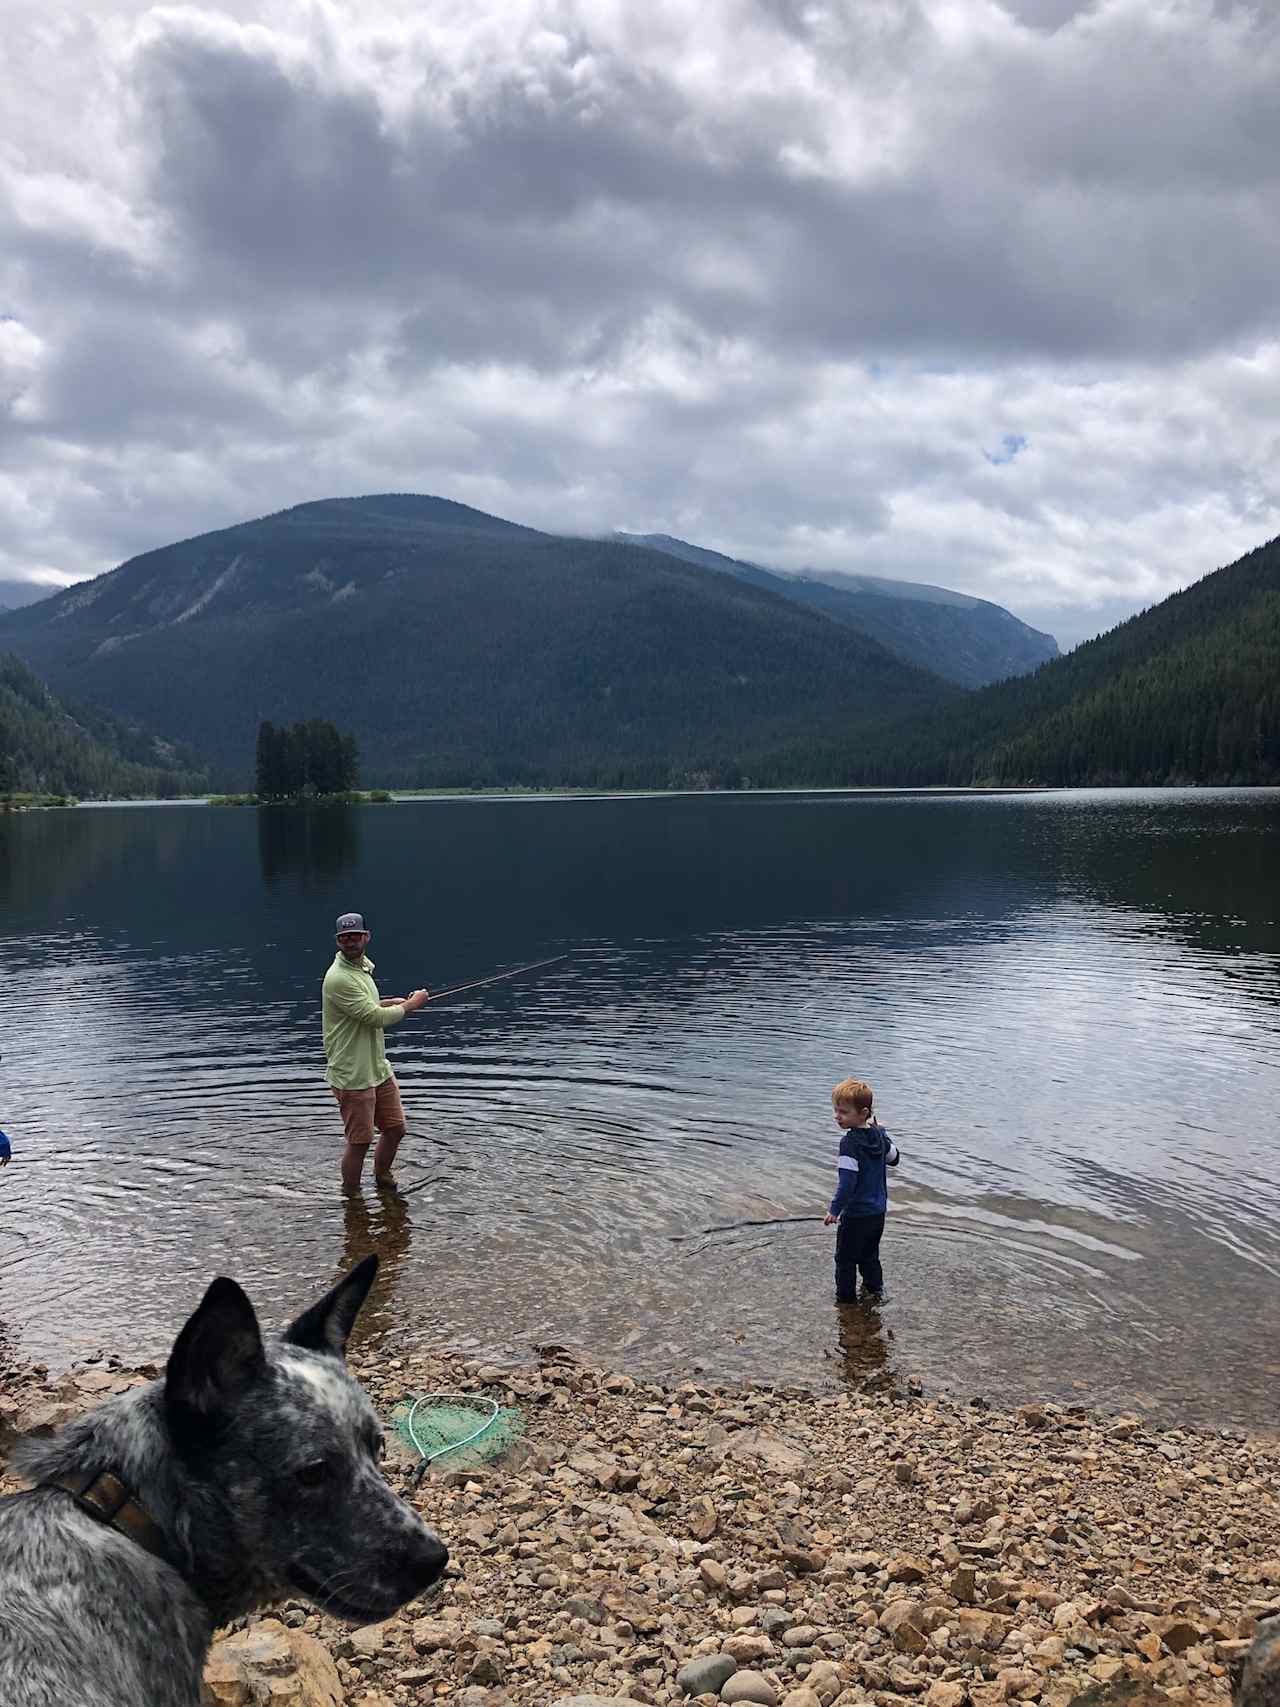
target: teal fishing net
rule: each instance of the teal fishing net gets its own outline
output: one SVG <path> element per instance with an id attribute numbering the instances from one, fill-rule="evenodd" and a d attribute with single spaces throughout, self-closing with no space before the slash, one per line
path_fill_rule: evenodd
<path id="1" fill-rule="evenodd" d="M 495 1460 L 511 1447 L 524 1431 L 524 1419 L 517 1409 L 499 1407 L 495 1402 L 478 1395 L 436 1393 L 402 1401 L 392 1412 L 392 1422 L 401 1438 L 420 1456 L 420 1472 L 438 1460 L 444 1468 L 470 1469 Z"/>

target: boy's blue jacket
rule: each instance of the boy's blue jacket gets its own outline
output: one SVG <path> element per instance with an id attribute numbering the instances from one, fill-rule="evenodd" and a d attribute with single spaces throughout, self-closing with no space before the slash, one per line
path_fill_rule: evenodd
<path id="1" fill-rule="evenodd" d="M 899 1151 L 883 1127 L 872 1121 L 866 1126 L 843 1131 L 839 1148 L 837 1188 L 828 1212 L 834 1217 L 848 1215 L 852 1217 L 884 1214 L 887 1209 L 887 1167 L 897 1166 L 900 1160 Z"/>

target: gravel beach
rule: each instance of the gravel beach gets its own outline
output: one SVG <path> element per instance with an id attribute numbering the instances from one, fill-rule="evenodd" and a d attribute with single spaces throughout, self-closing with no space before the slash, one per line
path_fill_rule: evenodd
<path id="1" fill-rule="evenodd" d="M 440 1590 L 385 1623 L 354 1631 L 292 1601 L 219 1635 L 207 1671 L 210 1700 L 224 1707 L 292 1701 L 298 1707 L 377 1707 L 442 1700 L 464 1707 L 596 1707 L 615 1702 L 759 1702 L 762 1706 L 993 1707 L 1002 1702 L 1134 1701 L 1151 1690 L 1178 1701 L 1226 1702 L 1245 1652 L 1267 1618 L 1280 1613 L 1280 1440 L 1155 1427 L 1139 1419 L 1029 1403 L 1014 1412 L 893 1387 L 840 1393 L 639 1381 L 548 1347 L 537 1365 L 496 1369 L 445 1354 L 354 1352 L 351 1365 L 388 1420 L 409 1395 L 473 1391 L 520 1410 L 525 1432 L 503 1460 L 467 1471 L 441 1457 L 414 1487 L 415 1455 L 392 1429 L 386 1471 L 447 1541 L 454 1565 Z M 154 1371 L 125 1369 L 107 1360 L 60 1377 L 11 1364 L 0 1387 L 0 1486 L 10 1492 L 6 1456 L 17 1433 L 49 1427 Z"/>

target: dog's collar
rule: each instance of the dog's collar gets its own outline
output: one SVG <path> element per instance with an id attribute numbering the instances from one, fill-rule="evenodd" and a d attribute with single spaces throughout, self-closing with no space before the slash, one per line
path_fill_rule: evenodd
<path id="1" fill-rule="evenodd" d="M 122 1534 L 167 1564 L 175 1564 L 163 1533 L 137 1497 L 112 1471 L 80 1472 L 50 1478 L 40 1485 L 61 1489 L 70 1494 L 80 1508 L 96 1520 Z"/>

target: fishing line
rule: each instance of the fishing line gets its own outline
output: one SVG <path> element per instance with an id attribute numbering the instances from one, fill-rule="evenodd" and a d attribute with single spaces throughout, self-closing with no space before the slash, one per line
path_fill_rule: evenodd
<path id="1" fill-rule="evenodd" d="M 728 1233 L 748 1229 L 811 1223 L 822 1223 L 826 1217 L 820 1215 L 804 1215 L 752 1220 L 746 1220 L 734 1223 L 714 1226 L 699 1230 L 691 1234 L 670 1236 L 670 1242 L 676 1243 L 689 1242 L 694 1239 L 717 1233 Z"/>

